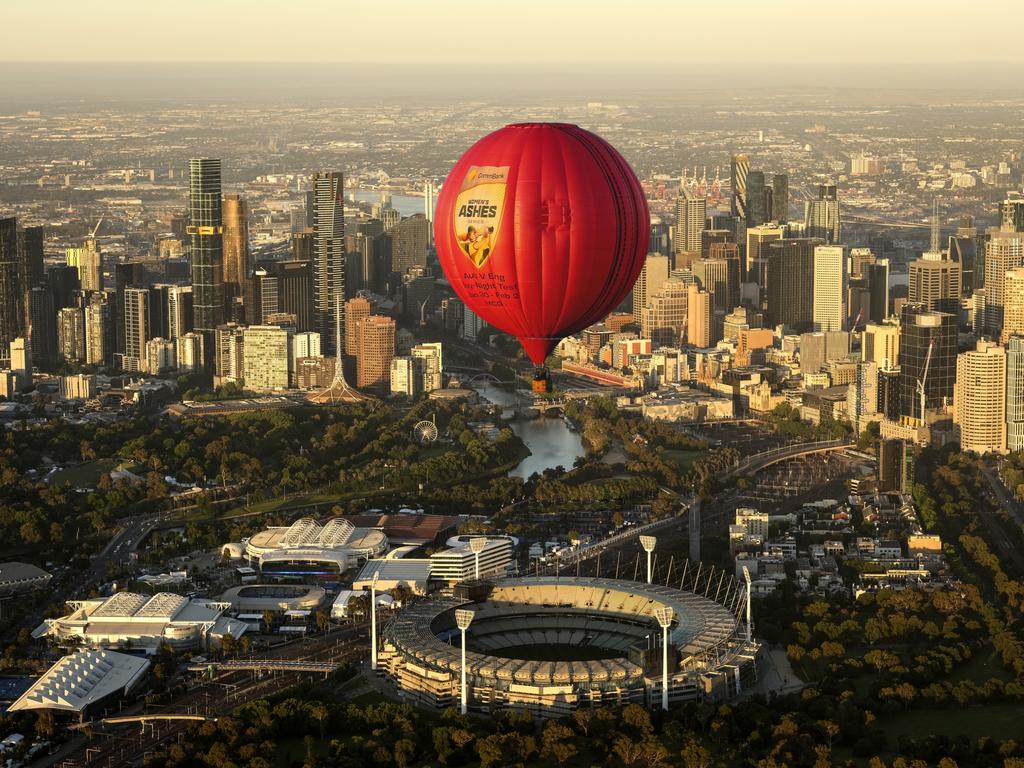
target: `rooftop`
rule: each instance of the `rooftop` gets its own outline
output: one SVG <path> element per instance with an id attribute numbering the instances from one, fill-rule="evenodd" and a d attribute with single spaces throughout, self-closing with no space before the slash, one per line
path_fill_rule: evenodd
<path id="1" fill-rule="evenodd" d="M 112 694 L 132 688 L 141 678 L 149 666 L 149 661 L 135 656 L 106 650 L 84 650 L 63 657 L 45 673 L 17 700 L 10 706 L 10 711 L 41 709 L 53 709 L 75 712 L 81 712 L 90 705 Z"/>

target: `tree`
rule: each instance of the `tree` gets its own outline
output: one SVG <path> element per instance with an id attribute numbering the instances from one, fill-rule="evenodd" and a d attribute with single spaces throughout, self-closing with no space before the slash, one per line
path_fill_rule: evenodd
<path id="1" fill-rule="evenodd" d="M 541 756 L 559 765 L 563 765 L 577 754 L 577 748 L 572 742 L 574 735 L 572 730 L 556 721 L 549 721 L 543 731 L 541 751 Z"/>
<path id="2" fill-rule="evenodd" d="M 396 741 L 394 745 L 394 760 L 398 768 L 406 768 L 415 753 L 415 746 L 414 742 L 407 738 L 403 738 Z"/>

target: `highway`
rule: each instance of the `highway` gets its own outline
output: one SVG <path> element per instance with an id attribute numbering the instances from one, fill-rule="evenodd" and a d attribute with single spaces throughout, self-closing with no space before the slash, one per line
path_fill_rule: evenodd
<path id="1" fill-rule="evenodd" d="M 1004 522 L 997 517 L 983 500 L 978 506 L 979 516 L 989 533 L 1000 559 L 1013 564 L 1019 573 L 1024 573 L 1024 553 L 1018 551 L 1013 541 L 1008 537 L 1004 527 Z M 1007 489 L 997 471 L 989 464 L 981 462 L 981 471 L 995 498 L 1020 526 L 1024 520 L 1024 511 L 1019 503 Z"/>

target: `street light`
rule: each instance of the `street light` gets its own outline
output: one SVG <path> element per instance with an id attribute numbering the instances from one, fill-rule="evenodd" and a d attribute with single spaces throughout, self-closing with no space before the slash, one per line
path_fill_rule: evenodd
<path id="1" fill-rule="evenodd" d="M 456 623 L 461 633 L 461 704 L 460 711 L 464 716 L 467 712 L 468 697 L 467 686 L 466 661 L 466 631 L 470 625 L 474 617 L 474 611 L 466 609 L 457 609 L 455 612 Z"/>
<path id="2" fill-rule="evenodd" d="M 376 609 L 376 589 L 379 577 L 379 571 L 374 574 L 371 583 L 371 670 L 377 671 L 377 632 Z"/>
<path id="3" fill-rule="evenodd" d="M 658 608 L 653 612 L 663 630 L 663 665 L 662 688 L 662 709 L 668 711 L 668 687 L 669 683 L 668 672 L 668 630 L 674 618 L 674 609 L 670 606 L 663 606 Z"/>
<path id="4" fill-rule="evenodd" d="M 476 537 L 469 540 L 469 548 L 473 553 L 475 557 L 475 579 L 480 580 L 480 553 L 486 548 L 488 541 L 486 537 Z"/>
<path id="5" fill-rule="evenodd" d="M 652 564 L 651 555 L 656 545 L 657 540 L 655 536 L 645 535 L 641 535 L 639 538 L 641 545 L 647 554 L 647 582 L 649 585 L 652 581 Z"/>

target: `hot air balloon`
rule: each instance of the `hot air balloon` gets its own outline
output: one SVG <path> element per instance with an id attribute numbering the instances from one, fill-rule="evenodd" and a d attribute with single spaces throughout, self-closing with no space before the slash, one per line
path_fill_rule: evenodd
<path id="1" fill-rule="evenodd" d="M 453 289 L 472 311 L 494 327 L 516 336 L 537 369 L 534 388 L 549 381 L 543 362 L 561 339 L 599 321 L 615 308 L 631 289 L 643 265 L 649 241 L 649 213 L 640 184 L 629 165 L 609 143 L 576 125 L 552 123 L 511 124 L 482 138 L 459 159 L 443 185 L 435 211 L 435 240 L 440 263 Z"/>

